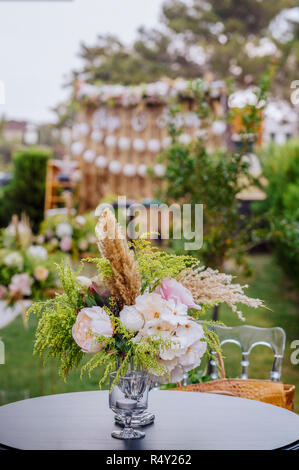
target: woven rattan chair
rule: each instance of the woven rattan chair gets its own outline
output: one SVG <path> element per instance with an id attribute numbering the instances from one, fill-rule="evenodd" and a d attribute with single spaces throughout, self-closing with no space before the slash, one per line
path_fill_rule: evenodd
<path id="1" fill-rule="evenodd" d="M 184 386 L 179 387 L 175 390 L 204 392 L 222 394 L 241 397 L 266 402 L 292 410 L 294 406 L 294 395 L 295 387 L 292 385 L 285 385 L 280 382 L 282 363 L 284 353 L 286 337 L 284 330 L 278 327 L 272 328 L 262 328 L 246 325 L 234 327 L 225 327 L 217 325 L 213 328 L 219 338 L 221 346 L 228 343 L 236 344 L 240 347 L 242 352 L 241 367 L 241 379 L 225 379 L 225 371 L 222 363 L 220 369 L 222 378 L 218 381 L 218 367 L 216 354 L 210 362 L 210 374 L 212 381 L 200 384 L 190 385 L 183 383 Z M 274 358 L 269 381 L 248 379 L 249 357 L 253 348 L 259 345 L 263 345 L 271 348 L 274 354 Z"/>

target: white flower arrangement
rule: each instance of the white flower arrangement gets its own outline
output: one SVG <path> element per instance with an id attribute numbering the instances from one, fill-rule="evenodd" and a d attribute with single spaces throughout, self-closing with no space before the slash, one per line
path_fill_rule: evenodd
<path id="1" fill-rule="evenodd" d="M 111 371 L 117 370 L 115 381 L 119 380 L 126 372 L 133 359 L 137 367 L 142 367 L 156 380 L 164 383 L 181 381 L 187 372 L 200 365 L 203 355 L 211 348 L 220 355 L 219 341 L 210 328 L 211 324 L 199 324 L 197 320 L 201 312 L 221 301 L 225 301 L 235 308 L 235 301 L 258 307 L 263 304 L 260 300 L 246 298 L 241 286 L 232 284 L 230 279 L 222 275 L 217 276 L 210 303 L 201 302 L 201 297 L 205 295 L 209 298 L 209 292 L 201 291 L 197 301 L 193 293 L 196 283 L 203 284 L 208 276 L 202 268 L 198 267 L 198 260 L 188 256 L 177 256 L 153 249 L 148 241 L 143 238 L 134 242 L 134 251 L 130 250 L 123 233 L 109 209 L 105 209 L 100 218 L 96 230 L 101 257 L 87 260 L 96 263 L 100 275 L 90 279 L 84 276 L 75 277 L 68 267 L 60 266 L 61 280 L 66 292 L 51 300 L 41 303 L 35 303 L 29 311 L 40 317 L 35 348 L 41 354 L 57 356 L 61 359 L 60 373 L 65 376 L 72 367 L 76 367 L 86 354 L 92 354 L 91 359 L 83 366 L 83 370 L 90 373 L 98 367 L 105 371 L 99 383 L 104 382 Z"/>

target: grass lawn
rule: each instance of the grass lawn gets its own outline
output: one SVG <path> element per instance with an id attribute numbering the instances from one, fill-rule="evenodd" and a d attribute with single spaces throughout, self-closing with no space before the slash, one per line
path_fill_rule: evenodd
<path id="1" fill-rule="evenodd" d="M 97 389 L 98 378 L 95 373 L 90 380 L 87 376 L 81 381 L 79 372 L 72 372 L 67 383 L 58 377 L 54 361 L 43 368 L 39 359 L 32 354 L 36 321 L 31 319 L 28 329 L 24 329 L 21 318 L 17 318 L 13 323 L 0 331 L 0 336 L 5 343 L 6 353 L 6 364 L 0 366 L 0 404 L 10 402 L 29 397 L 59 393 Z M 244 309 L 247 324 L 263 327 L 280 326 L 287 332 L 287 342 L 283 367 L 283 382 L 297 385 L 297 392 L 295 410 L 299 413 L 299 365 L 291 365 L 290 356 L 293 350 L 289 347 L 292 341 L 299 338 L 299 297 L 295 295 L 284 275 L 271 256 L 267 255 L 256 255 L 249 258 L 254 270 L 254 276 L 248 281 L 251 287 L 247 290 L 250 295 L 263 299 L 270 310 L 266 309 L 253 310 L 248 308 Z M 250 378 L 268 378 L 272 363 L 272 351 L 259 345 L 251 354 Z M 240 372 L 240 350 L 235 345 L 228 345 L 223 348 L 228 377 L 238 376 Z M 220 319 L 226 324 L 230 326 L 241 324 L 236 315 L 223 305 L 220 311 Z"/>

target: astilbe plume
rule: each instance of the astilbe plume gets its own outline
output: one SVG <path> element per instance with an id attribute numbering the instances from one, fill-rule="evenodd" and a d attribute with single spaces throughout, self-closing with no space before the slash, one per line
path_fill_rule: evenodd
<path id="1" fill-rule="evenodd" d="M 232 283 L 233 278 L 232 276 L 203 266 L 195 267 L 188 269 L 181 272 L 177 278 L 184 286 L 190 290 L 193 295 L 194 301 L 199 304 L 216 304 L 222 302 L 226 303 L 238 316 L 241 320 L 245 320 L 240 310 L 238 310 L 237 304 L 240 303 L 255 308 L 263 306 L 263 302 L 259 299 L 247 297 L 244 293 L 244 288 L 249 287 L 246 285 L 242 286 L 239 284 Z"/>
<path id="2" fill-rule="evenodd" d="M 106 277 L 105 281 L 114 297 L 124 305 L 134 305 L 136 297 L 140 294 L 141 281 L 133 251 L 130 250 L 123 231 L 117 222 L 114 215 L 109 209 L 105 209 L 99 220 L 96 229 L 96 234 L 99 241 L 98 245 L 102 256 L 109 261 L 112 270 L 112 274 Z"/>

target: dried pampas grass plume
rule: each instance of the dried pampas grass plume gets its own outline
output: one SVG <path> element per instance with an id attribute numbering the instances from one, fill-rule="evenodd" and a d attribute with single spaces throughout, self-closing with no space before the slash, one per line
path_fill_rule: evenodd
<path id="1" fill-rule="evenodd" d="M 133 305 L 137 296 L 140 294 L 141 280 L 133 253 L 129 248 L 123 231 L 110 209 L 105 209 L 102 214 L 96 227 L 96 235 L 98 239 L 98 244 L 101 255 L 109 261 L 112 269 L 113 274 L 105 280 L 113 296 L 119 300 L 125 305 Z"/>
<path id="2" fill-rule="evenodd" d="M 237 304 L 240 303 L 255 308 L 264 306 L 262 301 L 260 299 L 250 298 L 244 294 L 244 288 L 248 287 L 247 285 L 243 286 L 232 283 L 233 277 L 227 274 L 221 273 L 217 270 L 203 267 L 194 267 L 183 271 L 179 275 L 177 280 L 190 290 L 193 295 L 194 301 L 198 304 L 225 302 L 238 316 L 243 322 L 245 319 L 240 310 L 238 310 Z"/>

